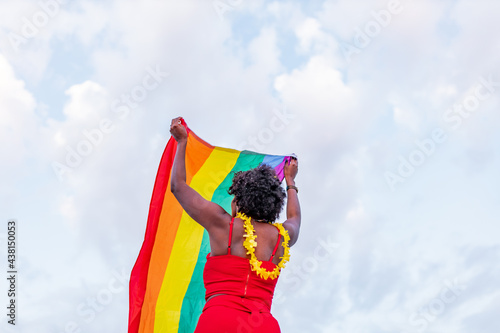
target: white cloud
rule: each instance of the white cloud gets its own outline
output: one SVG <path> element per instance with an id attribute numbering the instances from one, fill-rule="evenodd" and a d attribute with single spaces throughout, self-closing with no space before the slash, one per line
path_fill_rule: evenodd
<path id="1" fill-rule="evenodd" d="M 296 34 L 299 40 L 300 49 L 305 52 L 309 51 L 311 47 L 314 40 L 321 38 L 322 34 L 320 30 L 320 25 L 318 21 L 312 18 L 307 18 L 296 30 Z"/>
<path id="2" fill-rule="evenodd" d="M 315 133 L 321 133 L 322 139 L 330 144 L 335 140 L 340 140 L 350 137 L 360 118 L 360 111 L 356 100 L 357 94 L 353 88 L 344 83 L 342 75 L 331 63 L 329 59 L 322 56 L 313 56 L 304 68 L 294 70 L 289 74 L 280 75 L 275 81 L 275 89 L 279 92 L 284 103 L 289 106 L 292 112 L 300 115 L 301 130 L 314 129 Z M 318 138 L 311 132 L 312 136 L 308 138 L 310 143 Z"/>
<path id="3" fill-rule="evenodd" d="M 340 1 L 325 1 L 323 4 L 323 9 L 318 15 L 322 23 L 329 29 L 335 32 L 342 40 L 349 40 L 353 35 L 354 30 L 358 27 L 362 29 L 364 24 L 373 18 L 370 15 L 370 11 L 381 9 L 385 7 L 386 3 L 385 1 L 377 1 L 361 0 L 356 2 L 345 0 Z"/>
<path id="4" fill-rule="evenodd" d="M 0 96 L 0 140 L 2 144 L 0 147 L 0 154 L 3 158 L 1 169 L 3 175 L 2 177 L 4 185 L 11 184 L 16 177 L 8 177 L 5 175 L 14 175 L 16 170 L 22 172 L 25 161 L 36 150 L 34 146 L 34 139 L 37 134 L 37 118 L 35 114 L 36 102 L 25 86 L 25 82 L 17 78 L 13 69 L 5 58 L 0 53 L 0 89 L 2 92 Z M 2 187 L 2 197 L 5 195 L 6 187 Z"/>
<path id="5" fill-rule="evenodd" d="M 252 59 L 252 71 L 262 72 L 268 75 L 272 75 L 281 69 L 281 64 L 279 60 L 280 52 L 277 47 L 276 40 L 277 38 L 275 29 L 263 28 L 259 36 L 252 40 L 248 47 L 248 51 Z"/>
<path id="6" fill-rule="evenodd" d="M 415 133 L 417 133 L 418 132 L 419 124 L 420 119 L 418 114 L 414 111 L 406 108 L 402 108 L 397 106 L 395 106 L 393 110 L 395 122 L 399 125 L 401 125 L 410 129 Z"/>
<path id="7" fill-rule="evenodd" d="M 456 25 L 460 38 L 454 38 L 451 47 L 451 52 L 454 56 L 454 60 L 457 61 L 457 66 L 471 66 L 461 75 L 473 75 L 468 79 L 475 79 L 474 75 L 480 74 L 485 75 L 490 73 L 499 74 L 498 68 L 493 65 L 495 61 L 495 55 L 499 50 L 499 45 L 491 38 L 491 34 L 499 29 L 500 24 L 495 14 L 500 8 L 500 4 L 496 1 L 484 1 L 479 4 L 463 0 L 457 2 L 451 9 L 449 16 L 450 23 Z M 476 61 L 478 57 L 482 61 Z"/>
<path id="8" fill-rule="evenodd" d="M 69 120 L 80 121 L 84 120 L 89 121 L 96 120 L 95 116 L 103 113 L 103 110 L 107 112 L 108 105 L 106 102 L 106 93 L 105 89 L 95 82 L 89 81 L 84 82 L 84 83 L 72 86 L 66 90 L 66 95 L 70 96 L 70 103 L 64 108 L 64 113 L 68 116 Z"/>

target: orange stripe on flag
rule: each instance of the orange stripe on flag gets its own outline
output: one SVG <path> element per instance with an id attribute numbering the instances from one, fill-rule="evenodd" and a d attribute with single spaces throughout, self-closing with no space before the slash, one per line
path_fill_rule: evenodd
<path id="1" fill-rule="evenodd" d="M 172 249 L 182 215 L 183 210 L 173 195 L 170 190 L 170 180 L 166 191 L 158 228 L 156 239 L 161 241 L 155 241 L 150 262 L 154 264 L 149 267 L 145 298 L 144 297 L 143 309 L 139 328 L 139 332 L 149 333 L 154 331 L 155 314 L 156 304 Z M 191 152 L 186 157 L 186 182 L 190 184 L 194 175 L 197 173 L 213 151 L 214 147 L 209 145 L 202 141 L 192 132 L 189 132 L 187 151 Z M 196 155 L 196 159 L 191 157 Z"/>

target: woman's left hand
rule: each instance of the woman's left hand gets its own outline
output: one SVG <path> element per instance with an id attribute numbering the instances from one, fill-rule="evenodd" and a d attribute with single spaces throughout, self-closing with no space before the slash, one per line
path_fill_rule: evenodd
<path id="1" fill-rule="evenodd" d="M 170 132 L 171 134 L 177 142 L 186 141 L 188 136 L 186 128 L 184 126 L 181 121 L 182 117 L 178 117 L 173 119 L 172 120 L 170 128 Z"/>

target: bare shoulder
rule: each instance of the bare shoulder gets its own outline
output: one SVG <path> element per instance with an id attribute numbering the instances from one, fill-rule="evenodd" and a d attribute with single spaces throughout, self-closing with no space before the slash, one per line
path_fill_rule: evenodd
<path id="1" fill-rule="evenodd" d="M 212 256 L 215 256 L 227 254 L 228 239 L 229 233 L 229 227 L 231 219 L 230 215 L 226 213 L 220 216 L 220 218 L 213 222 L 207 230 L 209 236 L 210 242 L 210 251 Z"/>
<path id="2" fill-rule="evenodd" d="M 230 222 L 232 218 L 230 214 L 224 209 L 221 206 L 217 205 L 216 206 L 212 206 L 212 210 L 211 214 L 207 214 L 210 219 L 206 224 L 206 228 L 208 232 L 215 232 L 219 230 L 224 230 L 228 229 Z"/>

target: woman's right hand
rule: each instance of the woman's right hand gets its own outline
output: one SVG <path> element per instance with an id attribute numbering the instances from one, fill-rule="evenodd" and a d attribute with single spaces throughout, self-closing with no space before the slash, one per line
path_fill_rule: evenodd
<path id="1" fill-rule="evenodd" d="M 284 173 L 285 179 L 288 185 L 293 185 L 294 181 L 295 178 L 298 172 L 298 162 L 297 158 L 292 156 L 287 164 L 286 162 L 284 168 Z"/>
<path id="2" fill-rule="evenodd" d="M 177 142 L 186 141 L 188 136 L 187 131 L 183 124 L 182 123 L 182 117 L 178 117 L 171 120 L 170 131 L 171 134 Z"/>

